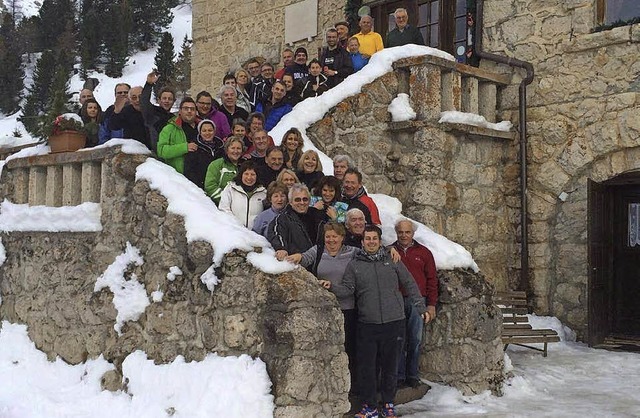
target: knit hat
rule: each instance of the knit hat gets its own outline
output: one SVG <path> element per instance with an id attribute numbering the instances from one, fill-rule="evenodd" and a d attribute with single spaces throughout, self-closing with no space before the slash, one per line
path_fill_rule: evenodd
<path id="1" fill-rule="evenodd" d="M 201 127 L 205 124 L 210 124 L 214 127 L 214 131 L 217 131 L 217 127 L 215 123 L 212 121 L 208 119 L 204 119 L 200 121 L 197 126 L 197 131 L 198 135 L 199 135 L 201 131 Z"/>

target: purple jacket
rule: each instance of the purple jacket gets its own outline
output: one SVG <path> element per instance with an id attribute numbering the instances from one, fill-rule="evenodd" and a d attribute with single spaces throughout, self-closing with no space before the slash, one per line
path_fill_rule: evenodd
<path id="1" fill-rule="evenodd" d="M 216 132 L 215 136 L 222 138 L 226 138 L 230 135 L 231 131 L 227 117 L 224 113 L 214 108 L 204 117 L 199 118 L 202 119 L 206 119 L 210 120 L 214 122 L 216 126 Z"/>

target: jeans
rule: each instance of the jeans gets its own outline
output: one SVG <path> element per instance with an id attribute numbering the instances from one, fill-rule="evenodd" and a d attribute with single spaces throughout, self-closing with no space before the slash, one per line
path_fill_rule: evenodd
<path id="1" fill-rule="evenodd" d="M 418 379 L 418 374 L 420 350 L 420 346 L 423 334 L 423 326 L 424 322 L 421 316 L 415 307 L 411 302 L 410 299 L 405 297 L 404 300 L 405 306 L 406 328 L 406 333 L 405 344 L 400 349 L 398 368 L 398 380 L 404 380 L 408 378 Z"/>

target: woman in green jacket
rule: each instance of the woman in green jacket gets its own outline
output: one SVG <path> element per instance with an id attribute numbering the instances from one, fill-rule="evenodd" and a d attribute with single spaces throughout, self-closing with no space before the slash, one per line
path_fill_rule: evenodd
<path id="1" fill-rule="evenodd" d="M 208 196 L 217 204 L 219 203 L 222 191 L 225 187 L 236 175 L 239 161 L 244 152 L 244 142 L 242 137 L 231 136 L 225 144 L 225 153 L 223 157 L 215 160 L 209 164 L 205 178 L 205 190 Z"/>

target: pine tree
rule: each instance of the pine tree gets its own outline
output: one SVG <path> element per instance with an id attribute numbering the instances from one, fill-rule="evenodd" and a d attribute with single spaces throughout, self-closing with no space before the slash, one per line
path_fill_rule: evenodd
<path id="1" fill-rule="evenodd" d="M 45 50 L 37 61 L 32 84 L 29 90 L 20 120 L 23 124 L 28 132 L 34 135 L 39 135 L 40 121 L 41 117 L 45 114 L 49 100 L 49 94 L 53 81 L 56 65 L 56 61 L 55 54 L 50 50 Z"/>
<path id="2" fill-rule="evenodd" d="M 135 23 L 131 29 L 131 38 L 132 46 L 141 50 L 146 50 L 157 43 L 161 36 L 162 30 L 170 24 L 174 16 L 170 10 L 175 2 L 171 0 L 156 0 L 150 8 L 148 0 L 130 0 L 130 5 L 132 18 Z"/>
<path id="3" fill-rule="evenodd" d="M 19 104 L 24 86 L 23 80 L 22 61 L 13 15 L 9 13 L 4 13 L 0 30 L 0 61 L 3 65 L 0 65 L 0 111 L 6 114 L 11 114 L 18 110 Z"/>
<path id="4" fill-rule="evenodd" d="M 191 88 L 191 47 L 192 41 L 185 35 L 177 61 L 175 65 L 176 69 L 176 90 L 184 94 Z"/>
<path id="5" fill-rule="evenodd" d="M 174 62 L 175 58 L 173 39 L 172 35 L 168 32 L 164 32 L 154 60 L 157 72 L 160 76 L 161 84 L 164 86 L 172 86 L 175 84 L 176 76 L 176 67 Z M 154 90 L 157 96 L 158 96 L 160 88 L 156 83 Z"/>
<path id="6" fill-rule="evenodd" d="M 19 48 L 22 52 L 27 54 L 28 61 L 31 62 L 32 54 L 42 50 L 40 39 L 40 29 L 41 24 L 39 16 L 33 16 L 29 18 L 22 19 L 17 26 L 17 38 L 19 42 L 20 48 Z"/>
<path id="7" fill-rule="evenodd" d="M 84 78 L 86 78 L 87 70 L 96 68 L 97 62 L 101 52 L 101 44 L 102 38 L 100 30 L 100 23 L 101 13 L 97 8 L 94 0 L 83 0 L 79 16 L 79 30 L 80 48 L 81 70 Z"/>
<path id="8" fill-rule="evenodd" d="M 39 14 L 41 22 L 41 43 L 44 48 L 55 48 L 57 42 L 60 35 L 70 27 L 73 28 L 75 16 L 74 15 L 74 8 L 72 0 L 44 0 L 40 9 Z"/>
<path id="9" fill-rule="evenodd" d="M 129 47 L 128 38 L 131 26 L 131 18 L 130 9 L 126 1 L 121 1 L 120 3 L 103 1 L 99 5 L 104 12 L 101 19 L 102 23 L 101 30 L 103 37 L 105 69 L 105 74 L 111 77 L 120 77 L 129 54 Z"/>

